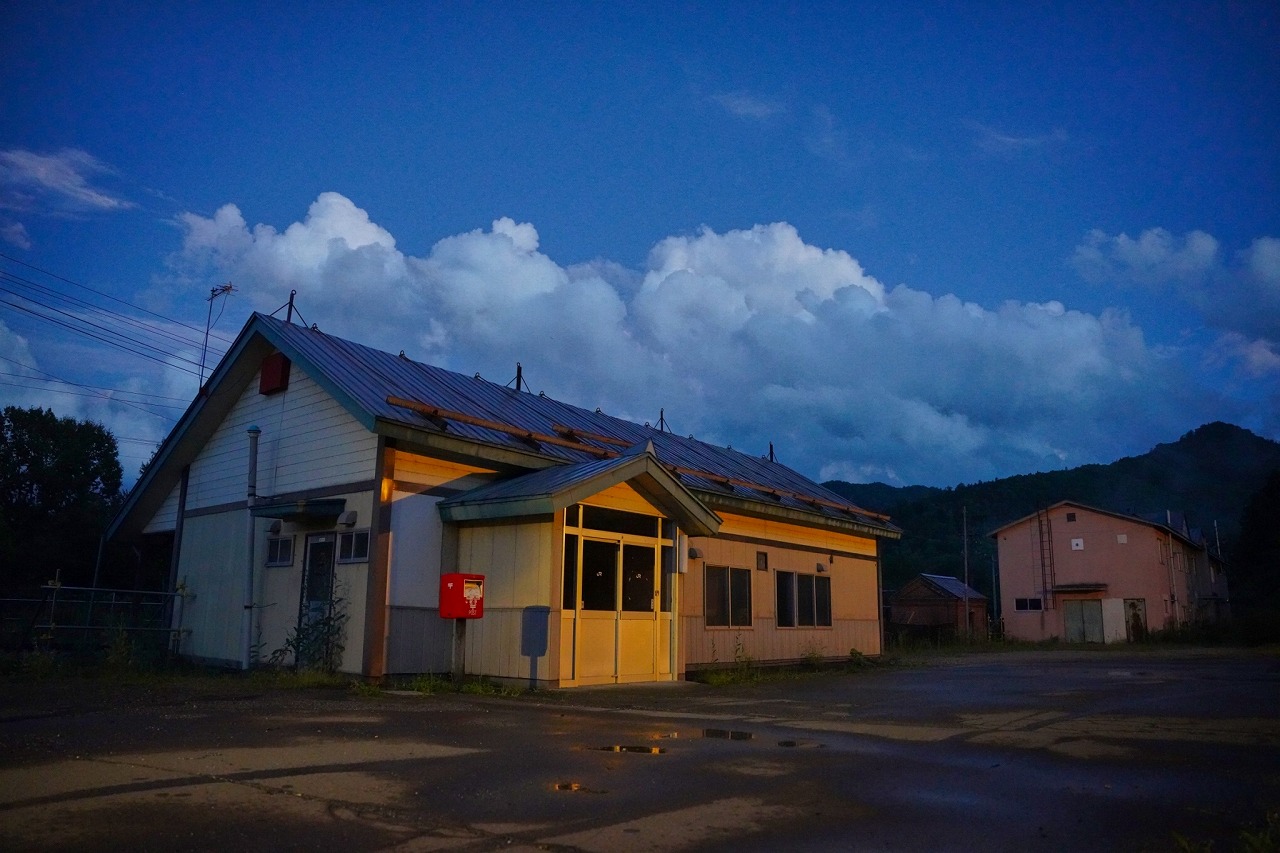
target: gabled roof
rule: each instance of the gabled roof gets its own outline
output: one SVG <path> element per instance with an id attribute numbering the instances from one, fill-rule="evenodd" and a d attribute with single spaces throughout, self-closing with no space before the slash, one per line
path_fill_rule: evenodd
<path id="1" fill-rule="evenodd" d="M 365 428 L 427 451 L 485 460 L 507 469 L 541 469 L 618 458 L 628 448 L 651 442 L 652 454 L 671 480 L 709 506 L 879 537 L 899 538 L 901 531 L 882 515 L 865 510 L 781 464 L 572 405 L 384 352 L 309 328 L 255 313 L 248 321 L 200 393 L 163 444 L 106 533 L 135 532 L 157 510 L 178 481 L 182 467 L 191 461 L 229 410 L 268 354 L 278 349 L 344 407 Z"/>
<path id="2" fill-rule="evenodd" d="M 447 521 L 460 522 L 547 514 L 566 507 L 619 483 L 628 483 L 691 535 L 714 535 L 719 529 L 720 519 L 677 481 L 648 449 L 618 457 L 544 469 L 477 488 L 443 501 L 439 505 L 442 518 Z"/>
<path id="3" fill-rule="evenodd" d="M 1071 500 L 1063 500 L 1049 506 L 1043 511 L 1047 512 L 1058 508 L 1067 507 L 1120 519 L 1160 530 L 1173 535 L 1195 547 L 1200 548 L 1201 544 L 1190 538 L 1183 528 L 1176 528 L 1153 517 L 1145 517 L 1102 509 Z M 988 537 L 994 538 L 1007 529 L 1019 526 L 1036 518 L 1037 513 L 1032 513 L 1002 525 L 989 533 Z M 1169 516 L 1170 521 L 1175 518 L 1182 519 L 1182 513 L 1174 513 Z M 1164 518 L 1167 514 L 1161 513 L 1159 517 Z"/>
<path id="4" fill-rule="evenodd" d="M 922 573 L 918 577 L 942 596 L 958 599 L 964 599 L 967 591 L 967 597 L 972 600 L 978 599 L 985 600 L 985 596 L 955 577 L 927 574 Z"/>

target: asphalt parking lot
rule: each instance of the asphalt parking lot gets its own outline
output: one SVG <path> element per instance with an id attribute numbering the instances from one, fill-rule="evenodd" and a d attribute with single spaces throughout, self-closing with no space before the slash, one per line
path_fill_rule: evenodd
<path id="1" fill-rule="evenodd" d="M 244 679 L 197 679 L 140 686 L 95 680 L 5 684 L 0 701 L 0 848 L 8 850 L 695 850 L 1175 850 L 1180 839 L 1228 851 L 1280 806 L 1280 657 L 1262 653 L 1185 650 L 1017 652 L 942 657 L 912 664 L 729 687 L 688 683 L 548 692 L 516 697 L 384 693 L 373 697 L 335 689 L 280 689 Z"/>

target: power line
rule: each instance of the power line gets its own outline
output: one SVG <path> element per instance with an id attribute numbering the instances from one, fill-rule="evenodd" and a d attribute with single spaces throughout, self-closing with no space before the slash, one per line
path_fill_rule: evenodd
<path id="1" fill-rule="evenodd" d="M 170 353 L 163 349 L 126 336 L 96 324 L 73 317 L 66 312 L 24 297 L 18 296 L 25 301 L 33 302 L 40 307 L 71 318 L 71 322 L 44 314 L 27 306 L 0 298 L 0 303 L 16 310 L 82 335 L 141 357 L 196 375 L 196 371 L 174 363 L 174 359 L 198 367 L 197 362 Z M 103 334 L 97 334 L 75 324 L 76 322 L 101 330 Z M 134 347 L 141 347 L 170 357 L 164 358 Z"/>
<path id="2" fill-rule="evenodd" d="M 15 360 L 0 356 L 0 360 L 4 360 L 37 372 L 44 373 L 44 377 L 30 376 L 25 374 L 5 372 L 0 372 L 0 376 L 25 379 L 40 382 L 53 382 L 70 385 L 81 388 L 119 394 L 124 394 L 161 400 L 174 401 L 178 404 L 175 408 L 185 408 L 188 402 L 188 398 L 155 394 L 147 392 L 72 382 L 43 372 L 32 366 L 23 364 Z"/>
<path id="3" fill-rule="evenodd" d="M 184 410 L 186 407 L 169 404 L 155 403 L 137 400 L 128 400 L 111 396 L 95 391 L 77 391 L 60 388 L 53 388 L 29 385 L 7 381 L 0 380 L 0 385 L 69 396 L 92 397 L 134 408 L 145 413 L 171 421 L 174 417 L 161 414 L 142 407 L 147 405 L 176 410 Z M 35 381 L 51 381 L 51 380 L 37 380 Z"/>
<path id="4" fill-rule="evenodd" d="M 202 334 L 203 330 L 188 324 L 135 305 L 112 295 L 84 285 L 65 277 L 0 252 L 0 258 L 4 259 L 52 278 L 85 290 L 107 299 L 135 310 L 183 327 L 197 334 Z M 212 335 L 225 343 L 230 344 L 231 340 L 219 335 Z"/>
<path id="5" fill-rule="evenodd" d="M 21 288 L 25 291 L 32 291 L 40 297 L 68 304 L 73 308 L 86 315 L 107 317 L 125 326 L 133 327 L 137 331 L 165 341 L 193 348 L 195 344 L 193 340 L 164 327 L 100 307 L 92 303 L 63 294 L 32 281 L 15 276 L 0 269 L 0 281 Z M 15 296 L 26 299 L 51 309 L 55 307 L 30 293 L 16 291 L 10 287 L 0 287 Z"/>
<path id="6" fill-rule="evenodd" d="M 173 417 L 161 414 L 141 407 L 145 405 L 154 405 L 166 408 L 180 408 L 176 406 L 170 406 L 166 404 L 150 403 L 143 401 L 132 401 L 114 398 L 102 393 L 80 394 L 62 389 L 39 389 L 24 385 L 16 385 L 29 390 L 41 390 L 47 392 L 69 394 L 79 396 L 95 396 L 111 402 L 116 402 L 170 422 L 175 421 Z M 95 387 L 69 381 L 33 366 L 1 355 L 0 360 L 6 361 L 48 377 L 47 380 L 13 374 L 4 374 L 28 379 L 32 381 L 54 381 L 74 387 L 78 387 L 93 391 Z M 124 392 L 140 395 L 142 392 Z M 0 383 L 13 386 L 17 383 Z M 169 399 L 180 400 L 180 398 L 166 398 Z"/>

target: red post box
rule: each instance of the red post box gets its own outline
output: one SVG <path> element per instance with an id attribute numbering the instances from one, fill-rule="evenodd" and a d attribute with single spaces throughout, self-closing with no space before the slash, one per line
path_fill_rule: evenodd
<path id="1" fill-rule="evenodd" d="M 440 602 L 439 613 L 441 618 L 452 619 L 482 618 L 483 612 L 485 575 L 454 573 L 446 573 L 441 575 L 439 596 Z"/>

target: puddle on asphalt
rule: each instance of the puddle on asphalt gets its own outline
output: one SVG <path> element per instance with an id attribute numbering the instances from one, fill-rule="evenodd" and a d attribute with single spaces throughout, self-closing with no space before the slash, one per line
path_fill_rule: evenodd
<path id="1" fill-rule="evenodd" d="M 748 741 L 754 739 L 754 733 L 746 731 L 711 728 L 707 728 L 691 734 L 683 735 L 686 738 L 700 738 L 723 739 L 737 741 Z M 680 731 L 674 731 L 656 736 L 660 739 L 680 739 L 682 735 Z"/>
<path id="2" fill-rule="evenodd" d="M 778 746 L 786 748 L 823 748 L 823 744 L 816 741 L 804 739 L 797 739 L 795 740 L 787 740 L 779 741 Z"/>
<path id="3" fill-rule="evenodd" d="M 553 790 L 560 792 L 587 793 L 592 794 L 603 794 L 608 792 L 601 790 L 589 788 L 577 782 L 562 782 L 554 784 Z"/>
<path id="4" fill-rule="evenodd" d="M 702 736 L 705 738 L 714 738 L 741 741 L 752 740 L 754 736 L 751 732 L 722 729 L 702 729 Z"/>
<path id="5" fill-rule="evenodd" d="M 665 748 L 635 745 L 615 745 L 592 748 L 593 750 L 618 753 L 661 754 L 665 753 Z"/>

